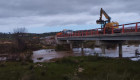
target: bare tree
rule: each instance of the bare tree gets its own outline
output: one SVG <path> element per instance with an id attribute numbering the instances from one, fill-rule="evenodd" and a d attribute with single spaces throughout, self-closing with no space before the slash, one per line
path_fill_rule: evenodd
<path id="1" fill-rule="evenodd" d="M 22 28 L 16 28 L 13 30 L 15 34 L 16 33 L 27 33 L 27 29 L 24 27 L 20 27 Z"/>
<path id="2" fill-rule="evenodd" d="M 27 29 L 25 28 L 17 28 L 12 31 L 14 31 L 13 36 L 14 37 L 16 46 L 18 51 L 22 51 L 25 50 L 26 46 L 25 41 L 23 38 L 25 34 L 27 31 Z"/>

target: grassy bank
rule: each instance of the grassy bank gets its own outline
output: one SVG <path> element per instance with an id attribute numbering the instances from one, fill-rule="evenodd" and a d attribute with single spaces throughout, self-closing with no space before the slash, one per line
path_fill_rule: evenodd
<path id="1" fill-rule="evenodd" d="M 1 64 L 0 67 L 0 79 L 3 80 L 139 80 L 140 78 L 140 62 L 134 62 L 127 59 L 117 59 L 105 58 L 89 56 L 83 56 L 81 57 L 70 57 L 56 60 L 56 62 L 48 63 L 31 63 L 25 62 L 27 63 L 15 62 L 6 62 L 5 64 Z"/>

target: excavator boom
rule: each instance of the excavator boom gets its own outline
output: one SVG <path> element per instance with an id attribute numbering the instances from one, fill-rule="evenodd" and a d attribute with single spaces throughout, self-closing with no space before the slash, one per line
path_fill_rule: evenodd
<path id="1" fill-rule="evenodd" d="M 108 21 L 109 23 L 111 19 L 107 13 L 101 8 L 100 13 L 100 20 L 102 20 L 102 13 L 104 15 L 107 20 L 108 18 Z"/>
<path id="2" fill-rule="evenodd" d="M 111 17 L 101 8 L 100 13 L 100 19 L 95 22 L 98 24 L 105 24 L 107 22 L 109 23 L 111 21 Z M 108 21 L 106 21 L 102 20 L 102 16 L 104 15 L 107 20 Z"/>

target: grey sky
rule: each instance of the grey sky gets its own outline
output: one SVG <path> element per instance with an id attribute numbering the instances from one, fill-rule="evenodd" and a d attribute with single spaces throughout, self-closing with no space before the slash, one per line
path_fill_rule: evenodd
<path id="1" fill-rule="evenodd" d="M 117 21 L 120 23 L 135 22 L 139 20 L 140 20 L 140 11 L 139 6 L 140 0 L 0 0 L 0 31 L 3 32 L 7 32 L 12 30 L 13 28 L 18 27 L 25 27 L 35 29 L 33 28 L 40 27 L 48 27 L 72 25 L 87 25 L 92 24 L 94 25 L 96 21 L 99 17 L 99 12 L 101 7 L 111 16 L 113 21 Z"/>

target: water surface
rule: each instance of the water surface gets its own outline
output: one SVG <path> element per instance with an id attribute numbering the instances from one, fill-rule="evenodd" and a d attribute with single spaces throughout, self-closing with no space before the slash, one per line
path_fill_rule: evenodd
<path id="1" fill-rule="evenodd" d="M 73 52 L 69 51 L 56 51 L 53 49 L 44 49 L 38 50 L 33 52 L 33 54 L 32 58 L 34 62 L 46 62 L 52 59 L 56 58 L 60 58 L 70 56 L 77 56 L 86 55 L 84 56 L 93 55 L 97 55 L 107 57 L 119 57 L 119 53 L 117 52 L 119 52 L 119 48 L 117 46 L 114 50 L 114 47 L 113 49 L 109 48 L 110 49 L 105 49 L 105 54 L 102 54 L 102 49 L 99 47 L 95 47 L 94 49 L 90 48 L 84 48 L 84 54 L 81 53 L 81 48 L 75 48 L 74 47 Z M 140 45 L 129 45 L 131 46 L 127 45 L 123 45 L 122 48 L 123 48 L 122 51 L 123 52 L 122 57 L 130 57 L 130 59 L 136 61 L 140 59 L 140 58 L 138 55 L 136 58 L 135 52 L 136 48 L 139 52 L 140 50 Z"/>

